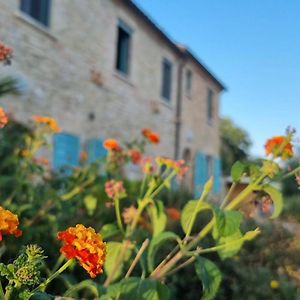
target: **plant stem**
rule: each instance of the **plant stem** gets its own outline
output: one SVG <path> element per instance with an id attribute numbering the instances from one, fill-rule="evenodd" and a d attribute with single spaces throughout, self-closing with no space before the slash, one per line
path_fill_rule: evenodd
<path id="1" fill-rule="evenodd" d="M 124 232 L 124 230 L 121 217 L 120 210 L 120 205 L 119 201 L 120 202 L 119 198 L 116 198 L 114 202 L 115 202 L 115 211 L 117 219 L 117 221 L 119 228 L 124 235 L 125 230 Z"/>
<path id="2" fill-rule="evenodd" d="M 73 263 L 73 259 L 69 259 L 71 260 L 67 260 L 65 264 L 63 265 L 44 282 L 39 285 L 38 287 L 33 290 L 33 293 L 39 290 L 45 290 L 45 289 L 49 283 L 57 277 L 63 272 Z"/>
<path id="3" fill-rule="evenodd" d="M 175 273 L 181 269 L 187 266 L 195 261 L 196 257 L 194 256 L 191 257 L 186 261 L 181 264 L 169 272 L 164 275 L 167 276 L 171 275 Z"/>
<path id="4" fill-rule="evenodd" d="M 4 293 L 1 281 L 0 282 L 0 299 L 3 300 L 4 300 Z"/>
<path id="5" fill-rule="evenodd" d="M 229 190 L 223 201 L 220 206 L 220 208 L 222 208 L 226 205 L 228 200 L 235 188 L 237 184 L 237 182 L 233 182 L 231 185 Z"/>
<path id="6" fill-rule="evenodd" d="M 225 210 L 230 210 L 234 208 L 243 200 L 257 188 L 259 183 L 266 177 L 266 174 L 263 173 L 257 180 L 250 184 L 240 193 L 225 207 Z"/>
<path id="7" fill-rule="evenodd" d="M 282 180 L 283 178 L 283 180 L 288 178 L 294 175 L 298 172 L 300 172 L 300 166 L 298 166 L 298 167 L 288 173 L 284 176 L 283 176 Z"/>
<path id="8" fill-rule="evenodd" d="M 125 276 L 125 278 L 128 278 L 131 274 L 133 270 L 138 262 L 141 256 L 147 247 L 149 243 L 149 239 L 146 239 L 143 243 L 136 256 L 128 270 Z"/>

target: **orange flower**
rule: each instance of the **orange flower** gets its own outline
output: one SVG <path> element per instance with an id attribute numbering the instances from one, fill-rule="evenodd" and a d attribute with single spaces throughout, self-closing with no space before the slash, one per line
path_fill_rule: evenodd
<path id="1" fill-rule="evenodd" d="M 64 254 L 68 259 L 76 258 L 84 269 L 88 272 L 91 277 L 94 278 L 99 274 L 103 273 L 103 266 L 105 261 L 106 255 L 106 243 L 102 239 L 101 235 L 96 233 L 94 229 L 90 227 L 86 228 L 83 224 L 77 224 L 76 227 L 70 227 L 64 231 L 58 232 L 57 236 L 58 240 L 62 240 L 64 244 L 60 249 L 60 252 Z"/>
<path id="2" fill-rule="evenodd" d="M 280 157 L 283 159 L 287 159 L 292 157 L 293 156 L 293 152 L 292 145 L 290 142 L 291 138 L 290 137 L 282 136 L 275 136 L 266 141 L 265 148 L 266 155 L 268 155 L 272 154 L 274 158 Z"/>
<path id="3" fill-rule="evenodd" d="M 12 54 L 12 49 L 6 45 L 2 42 L 0 40 L 0 62 L 3 62 L 9 64 L 10 62 L 10 61 Z"/>
<path id="4" fill-rule="evenodd" d="M 22 231 L 17 228 L 19 224 L 19 221 L 17 215 L 14 214 L 8 210 L 6 210 L 2 207 L 0 205 L 0 242 L 2 239 L 2 235 L 5 234 L 12 234 L 18 237 L 22 234 Z"/>
<path id="5" fill-rule="evenodd" d="M 103 144 L 103 147 L 108 150 L 120 150 L 121 147 L 120 146 L 117 140 L 113 139 L 106 139 Z"/>
<path id="6" fill-rule="evenodd" d="M 147 128 L 143 128 L 141 131 L 142 135 L 147 138 L 151 132 L 151 129 Z"/>
<path id="7" fill-rule="evenodd" d="M 49 160 L 45 157 L 41 157 L 37 158 L 34 158 L 34 162 L 37 164 L 42 165 L 49 165 Z"/>
<path id="8" fill-rule="evenodd" d="M 152 143 L 156 144 L 160 142 L 160 137 L 158 133 L 152 132 L 151 132 L 148 137 L 148 140 Z"/>
<path id="9" fill-rule="evenodd" d="M 8 122 L 8 117 L 3 108 L 1 106 L 0 109 L 0 128 L 3 128 Z"/>
<path id="10" fill-rule="evenodd" d="M 55 119 L 50 117 L 37 115 L 33 115 L 32 118 L 36 123 L 44 124 L 48 126 L 53 132 L 58 132 L 62 129 L 59 128 L 57 123 Z"/>
<path id="11" fill-rule="evenodd" d="M 144 128 L 143 130 L 142 128 L 142 132 L 141 130 L 143 136 L 150 142 L 156 144 L 160 142 L 160 138 L 159 134 L 155 132 L 148 128 Z"/>
<path id="12" fill-rule="evenodd" d="M 130 151 L 129 149 L 129 154 L 131 158 L 132 163 L 135 164 L 139 164 L 141 160 L 142 155 L 140 151 L 136 149 L 131 149 Z"/>
<path id="13" fill-rule="evenodd" d="M 171 208 L 166 208 L 166 212 L 168 216 L 171 220 L 177 221 L 180 220 L 181 216 L 181 212 L 175 208 L 173 207 L 169 207 Z"/>

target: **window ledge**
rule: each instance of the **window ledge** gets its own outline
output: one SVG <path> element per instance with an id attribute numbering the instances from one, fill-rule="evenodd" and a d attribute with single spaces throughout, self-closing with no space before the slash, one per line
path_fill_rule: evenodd
<path id="1" fill-rule="evenodd" d="M 171 103 L 171 101 L 172 100 L 167 100 L 170 101 L 170 102 L 166 102 L 168 101 L 164 99 L 161 99 L 160 102 L 162 105 L 170 109 L 173 109 L 173 107 Z"/>
<path id="2" fill-rule="evenodd" d="M 29 25 L 33 28 L 37 30 L 50 38 L 55 41 L 57 41 L 58 40 L 56 36 L 45 26 L 26 14 L 19 11 L 16 11 L 14 14 L 17 19 Z"/>
<path id="3" fill-rule="evenodd" d="M 130 80 L 128 76 L 122 74 L 121 72 L 115 71 L 114 74 L 115 77 L 133 87 L 134 87 L 134 85 Z"/>

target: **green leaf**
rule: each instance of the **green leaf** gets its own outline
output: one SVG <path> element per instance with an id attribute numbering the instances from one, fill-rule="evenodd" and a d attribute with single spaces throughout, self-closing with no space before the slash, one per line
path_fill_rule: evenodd
<path id="1" fill-rule="evenodd" d="M 153 226 L 153 237 L 154 237 L 164 230 L 166 226 L 167 221 L 167 217 L 165 213 L 164 205 L 162 201 L 158 200 L 157 202 L 156 200 L 156 205 L 149 207 L 149 210 Z"/>
<path id="2" fill-rule="evenodd" d="M 76 293 L 81 290 L 85 289 L 90 291 L 95 297 L 97 297 L 99 296 L 99 292 L 97 288 L 97 284 L 93 281 L 89 279 L 88 279 L 80 282 L 71 286 L 64 294 L 65 297 L 76 296 Z"/>
<path id="3" fill-rule="evenodd" d="M 101 228 L 100 233 L 102 237 L 104 240 L 109 238 L 113 236 L 118 234 L 120 231 L 116 224 L 110 223 L 112 224 L 106 224 Z"/>
<path id="4" fill-rule="evenodd" d="M 108 277 L 114 270 L 114 277 L 113 275 L 112 280 L 116 279 L 122 274 L 124 263 L 125 262 L 129 260 L 131 254 L 131 250 L 132 249 L 128 248 L 121 263 L 117 266 L 116 265 L 116 261 L 118 261 L 119 256 L 122 252 L 123 246 L 123 244 L 119 242 L 109 242 L 105 245 L 107 245 L 107 254 L 106 261 L 104 265 L 104 269 Z"/>
<path id="5" fill-rule="evenodd" d="M 224 244 L 224 248 L 218 251 L 218 253 L 221 259 L 223 259 L 231 257 L 237 254 L 241 248 L 243 244 L 244 241 L 243 241 L 241 232 L 238 230 L 233 234 L 229 236 L 219 238 L 218 245 L 220 244 Z"/>
<path id="6" fill-rule="evenodd" d="M 213 299 L 216 295 L 220 285 L 222 277 L 221 273 L 217 266 L 211 261 L 202 257 L 198 257 L 195 263 L 195 269 L 199 279 L 202 281 L 203 291 L 203 293 L 202 300 L 209 300 Z"/>
<path id="7" fill-rule="evenodd" d="M 125 300 L 170 300 L 170 294 L 168 288 L 163 284 L 156 280 L 148 279 L 142 279 L 134 277 L 126 278 L 122 280 L 118 283 L 108 286 L 106 298 L 102 297 L 99 299 L 102 300 L 111 299 L 107 297 L 111 297 L 113 299 L 121 295 L 120 299 Z"/>
<path id="8" fill-rule="evenodd" d="M 37 292 L 29 298 L 31 299 L 29 300 L 54 300 L 55 298 L 55 297 L 48 294 L 44 292 Z"/>
<path id="9" fill-rule="evenodd" d="M 175 240 L 180 239 L 179 236 L 172 232 L 162 232 L 156 236 L 151 240 L 148 250 L 147 258 L 149 271 L 152 272 L 154 269 L 154 259 L 157 252 L 160 247 L 166 242 L 171 240 Z"/>
<path id="10" fill-rule="evenodd" d="M 264 191 L 268 194 L 269 194 L 272 199 L 273 203 L 274 209 L 272 216 L 269 218 L 273 219 L 278 217 L 282 211 L 283 206 L 283 202 L 282 195 L 277 189 L 270 185 L 266 185 L 263 187 L 263 191 Z"/>
<path id="11" fill-rule="evenodd" d="M 238 161 L 234 163 L 231 169 L 231 175 L 232 179 L 234 182 L 238 182 L 242 177 L 246 167 L 244 164 L 239 161 Z"/>
<path id="12" fill-rule="evenodd" d="M 208 204 L 204 202 L 202 202 L 199 206 L 197 212 L 196 209 L 197 205 L 199 200 L 191 200 L 187 202 L 187 203 L 184 207 L 181 216 L 181 225 L 183 229 L 183 230 L 186 234 L 189 228 L 190 224 L 190 223 L 192 220 L 193 215 L 195 212 L 196 210 L 196 214 L 200 213 L 202 211 L 212 209 L 212 207 Z"/>
<path id="13" fill-rule="evenodd" d="M 242 215 L 240 212 L 236 211 L 225 211 L 217 208 L 216 210 L 215 208 L 215 216 L 216 220 L 213 231 L 213 236 L 215 240 L 219 239 L 221 237 L 225 237 L 233 235 L 233 234 L 239 230 L 241 223 L 242 219 Z"/>
<path id="14" fill-rule="evenodd" d="M 92 195 L 88 195 L 84 197 L 83 201 L 86 208 L 89 216 L 92 216 L 94 213 L 96 209 L 97 205 L 97 198 L 94 196 Z"/>

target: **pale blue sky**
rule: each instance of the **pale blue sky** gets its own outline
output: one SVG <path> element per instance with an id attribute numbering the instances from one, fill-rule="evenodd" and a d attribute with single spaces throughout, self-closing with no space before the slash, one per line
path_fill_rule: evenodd
<path id="1" fill-rule="evenodd" d="M 263 143 L 270 136 L 283 133 L 288 125 L 295 127 L 300 133 L 300 0 L 168 0 L 137 0 L 135 1 L 174 41 L 186 44 L 223 83 L 228 87 L 228 91 L 222 95 L 221 114 L 232 117 L 236 123 L 248 131 L 253 141 L 252 154 L 263 154 Z"/>

